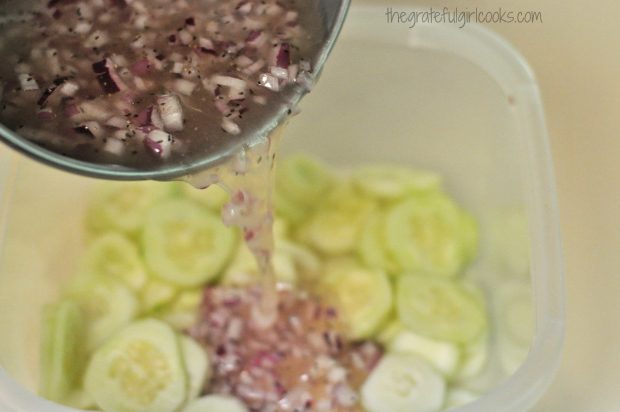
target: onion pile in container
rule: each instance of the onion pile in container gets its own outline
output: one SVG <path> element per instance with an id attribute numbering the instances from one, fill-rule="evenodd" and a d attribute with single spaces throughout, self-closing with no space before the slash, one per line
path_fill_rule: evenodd
<path id="1" fill-rule="evenodd" d="M 173 156 L 187 156 L 196 147 L 191 140 L 202 140 L 203 148 L 211 137 L 204 131 L 217 130 L 231 136 L 238 135 L 244 126 L 244 117 L 255 108 L 263 106 L 289 84 L 306 81 L 313 68 L 301 56 L 312 41 L 302 28 L 300 13 L 292 0 L 82 0 L 51 0 L 43 2 L 36 8 L 0 18 L 0 56 L 4 63 L 0 69 L 0 121 L 25 137 L 47 148 L 72 157 L 122 164 L 156 163 Z"/>
<path id="2" fill-rule="evenodd" d="M 354 344 L 348 341 L 341 332 L 338 313 L 334 308 L 321 304 L 320 300 L 302 291 L 284 289 L 279 292 L 278 319 L 268 330 L 255 323 L 251 309 L 260 303 L 261 292 L 260 288 L 242 288 L 210 287 L 205 289 L 201 310 L 200 321 L 187 332 L 211 351 L 214 367 L 213 375 L 208 388 L 209 393 L 233 395 L 243 401 L 252 412 L 264 411 L 283 412 L 292 411 L 363 412 L 359 397 L 359 388 L 382 356 L 382 350 L 377 344 L 369 341 Z"/>

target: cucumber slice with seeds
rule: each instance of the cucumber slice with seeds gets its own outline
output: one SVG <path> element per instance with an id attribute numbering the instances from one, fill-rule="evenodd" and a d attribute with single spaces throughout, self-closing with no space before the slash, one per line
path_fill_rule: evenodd
<path id="1" fill-rule="evenodd" d="M 178 290 L 172 285 L 166 282 L 161 281 L 157 279 L 150 279 L 141 291 L 139 295 L 140 301 L 141 313 L 145 314 L 158 309 L 171 302 L 174 298 Z"/>
<path id="2" fill-rule="evenodd" d="M 372 165 L 370 166 L 362 166 L 353 171 L 352 178 L 353 182 L 362 192 L 368 196 L 375 197 L 382 200 L 393 200 L 401 198 L 411 193 L 432 191 L 437 190 L 441 187 L 441 179 L 439 175 L 432 172 L 415 170 L 408 167 L 389 165 Z"/>
<path id="3" fill-rule="evenodd" d="M 406 330 L 401 332 L 390 341 L 387 345 L 388 352 L 395 353 L 412 353 L 423 357 L 428 361 L 440 372 L 447 377 L 451 377 L 456 371 L 459 365 L 461 353 L 459 347 L 451 342 L 442 341 L 430 338 Z"/>
<path id="4" fill-rule="evenodd" d="M 112 232 L 99 237 L 91 243 L 85 253 L 78 270 L 80 274 L 114 278 L 123 281 L 126 285 L 134 290 L 138 290 L 144 286 L 147 278 L 147 274 L 141 259 L 137 248 L 131 241 L 121 234 Z"/>
<path id="5" fill-rule="evenodd" d="M 39 393 L 44 398 L 61 403 L 67 403 L 73 390 L 78 386 L 81 377 L 84 358 L 82 342 L 83 336 L 83 319 L 80 309 L 73 301 L 65 300 L 53 305 L 45 306 L 42 328 Z"/>
<path id="6" fill-rule="evenodd" d="M 357 249 L 358 254 L 363 263 L 372 268 L 377 268 L 386 271 L 389 275 L 394 275 L 400 271 L 399 266 L 385 248 L 385 218 L 384 214 L 379 212 L 372 215 L 363 228 Z"/>
<path id="7" fill-rule="evenodd" d="M 88 351 L 94 350 L 110 336 L 128 324 L 137 316 L 139 307 L 136 297 L 123 283 L 113 278 L 93 277 L 79 278 L 70 286 L 69 296 L 77 303 L 84 313 L 86 329 L 85 345 Z"/>
<path id="8" fill-rule="evenodd" d="M 462 211 L 444 194 L 434 194 L 428 196 L 407 199 L 394 206 L 388 213 L 386 224 L 386 238 L 387 248 L 400 266 L 405 271 L 419 271 L 446 276 L 454 276 L 462 269 L 470 251 L 464 244 L 461 231 L 462 223 Z"/>
<path id="9" fill-rule="evenodd" d="M 460 343 L 470 343 L 480 336 L 486 327 L 486 319 L 485 310 L 476 297 L 464 286 L 448 279 L 425 275 L 406 275 L 399 278 L 397 290 L 397 308 L 400 321 L 408 328 L 417 333 L 437 339 Z"/>
<path id="10" fill-rule="evenodd" d="M 146 319 L 132 324 L 108 340 L 92 357 L 86 373 L 85 388 L 102 410 L 113 412 L 169 412 L 177 410 L 184 402 L 187 392 L 187 379 L 179 348 L 178 338 L 170 327 L 164 323 L 153 319 Z"/>
<path id="11" fill-rule="evenodd" d="M 366 380 L 361 389 L 362 404 L 368 412 L 438 412 L 443 405 L 445 393 L 445 382 L 439 373 L 425 360 L 417 355 L 407 354 L 386 354 Z"/>
<path id="12" fill-rule="evenodd" d="M 219 395 L 209 395 L 198 399 L 189 404 L 182 412 L 248 412 L 248 410 L 240 400 L 231 396 Z"/>
<path id="13" fill-rule="evenodd" d="M 153 207 L 147 215 L 142 237 L 142 241 L 146 263 L 152 274 L 163 281 L 183 287 L 193 287 L 202 285 L 214 279 L 222 270 L 229 260 L 236 245 L 236 235 L 234 230 L 225 226 L 216 214 L 201 208 L 192 202 L 180 199 L 165 201 Z"/>
<path id="14" fill-rule="evenodd" d="M 307 222 L 302 225 L 299 231 L 300 239 L 319 252 L 329 255 L 339 255 L 355 251 L 362 230 L 375 208 L 375 204 L 367 198 L 361 197 L 349 184 L 345 183 L 335 188 L 320 206 L 316 209 Z"/>
<path id="15" fill-rule="evenodd" d="M 190 337 L 185 336 L 181 336 L 179 341 L 182 356 L 188 378 L 188 392 L 186 402 L 190 402 L 199 396 L 204 389 L 206 383 L 211 377 L 212 373 L 210 360 L 205 349 Z"/>
<path id="16" fill-rule="evenodd" d="M 391 286 L 386 274 L 379 270 L 369 269 L 362 266 L 353 261 L 345 260 L 338 260 L 327 265 L 324 275 L 321 280 L 320 289 L 325 295 L 336 307 L 341 315 L 349 338 L 356 340 L 371 337 L 384 322 L 392 308 L 392 293 Z"/>
<path id="17" fill-rule="evenodd" d="M 318 160 L 302 155 L 292 155 L 281 161 L 276 171 L 276 185 L 284 197 L 288 198 L 293 202 L 305 206 L 312 206 L 329 190 L 334 178 L 329 172 Z"/>
<path id="18" fill-rule="evenodd" d="M 93 200 L 87 212 L 86 225 L 91 232 L 100 233 L 111 231 L 119 231 L 129 235 L 136 235 L 143 225 L 147 209 L 173 193 L 173 185 L 160 182 L 132 182 L 130 183 L 109 183 L 102 185 L 98 193 L 93 196 Z"/>

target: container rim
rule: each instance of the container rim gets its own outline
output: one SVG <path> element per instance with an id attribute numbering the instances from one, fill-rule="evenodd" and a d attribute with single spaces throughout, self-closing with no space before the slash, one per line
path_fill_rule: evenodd
<path id="1" fill-rule="evenodd" d="M 473 23 L 461 28 L 446 24 L 419 24 L 414 29 L 373 31 L 371 40 L 403 44 L 413 49 L 426 49 L 454 54 L 476 65 L 489 74 L 500 87 L 515 100 L 514 108 L 525 150 L 522 161 L 527 173 L 525 184 L 531 239 L 531 258 L 532 289 L 534 294 L 536 328 L 531 348 L 525 361 L 516 372 L 478 400 L 454 410 L 460 412 L 520 412 L 532 407 L 547 389 L 559 366 L 564 330 L 564 268 L 559 223 L 559 213 L 551 153 L 540 92 L 533 72 L 523 56 L 503 38 L 489 29 Z M 47 412 L 75 412 L 79 410 L 66 407 L 41 399 L 17 383 L 0 366 L 0 404 L 6 412 L 19 412 L 43 409 Z M 348 24 L 379 24 L 386 8 L 379 6 L 351 6 Z M 2 166 L 10 163 L 10 154 L 0 152 L 0 179 L 5 172 Z M 370 34 L 363 31 L 359 35 L 366 36 Z"/>

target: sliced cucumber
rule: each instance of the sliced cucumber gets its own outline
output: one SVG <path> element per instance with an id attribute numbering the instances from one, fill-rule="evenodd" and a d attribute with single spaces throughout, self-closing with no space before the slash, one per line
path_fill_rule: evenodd
<path id="1" fill-rule="evenodd" d="M 91 232 L 100 233 L 111 231 L 119 231 L 131 235 L 136 235 L 143 225 L 147 209 L 164 198 L 172 194 L 172 184 L 157 182 L 133 182 L 131 183 L 108 183 L 103 185 L 93 198 L 93 201 L 88 210 L 86 220 L 86 225 Z"/>
<path id="2" fill-rule="evenodd" d="M 319 252 L 329 255 L 339 255 L 351 252 L 355 250 L 363 228 L 366 222 L 371 215 L 375 207 L 374 203 L 368 199 L 360 196 L 349 184 L 344 183 L 337 186 L 318 207 L 307 221 L 299 228 L 299 235 L 300 239 Z"/>
<path id="3" fill-rule="evenodd" d="M 406 330 L 403 324 L 397 319 L 392 319 L 384 324 L 384 325 L 376 336 L 375 339 L 385 347 L 397 336 L 402 332 Z"/>
<path id="4" fill-rule="evenodd" d="M 441 179 L 439 175 L 432 172 L 415 170 L 408 167 L 389 165 L 374 165 L 370 166 L 363 166 L 354 170 L 352 175 L 353 183 L 362 191 L 369 196 L 384 200 L 393 200 L 401 198 L 411 193 L 422 192 L 437 190 L 441 187 Z"/>
<path id="5" fill-rule="evenodd" d="M 89 246 L 79 266 L 79 273 L 81 274 L 115 278 L 122 281 L 128 286 L 134 290 L 138 290 L 143 287 L 146 281 L 147 277 L 146 271 L 139 254 L 137 247 L 128 239 L 123 235 L 117 232 L 110 232 L 95 239 Z"/>
<path id="6" fill-rule="evenodd" d="M 188 378 L 188 390 L 186 402 L 190 402 L 197 398 L 204 389 L 206 383 L 211 377 L 212 373 L 210 360 L 205 349 L 191 338 L 186 336 L 181 336 L 179 341 L 182 356 Z"/>
<path id="7" fill-rule="evenodd" d="M 373 213 L 363 228 L 357 249 L 358 254 L 363 263 L 372 268 L 377 268 L 386 271 L 389 275 L 394 275 L 400 271 L 399 265 L 394 260 L 386 249 L 385 232 L 385 218 L 384 213 Z"/>
<path id="8" fill-rule="evenodd" d="M 216 214 L 201 208 L 192 202 L 180 199 L 164 201 L 153 207 L 147 215 L 142 240 L 146 263 L 152 274 L 161 280 L 183 287 L 192 287 L 201 285 L 214 279 L 221 271 L 229 260 L 236 244 L 236 236 L 234 230 L 225 226 Z"/>
<path id="9" fill-rule="evenodd" d="M 447 410 L 452 410 L 470 403 L 478 399 L 480 395 L 476 393 L 466 389 L 460 388 L 450 388 L 447 393 L 446 397 L 446 401 L 444 407 Z"/>
<path id="10" fill-rule="evenodd" d="M 77 303 L 84 313 L 86 329 L 85 347 L 91 352 L 110 336 L 128 324 L 137 316 L 139 307 L 136 297 L 123 283 L 113 278 L 91 277 L 86 277 L 77 280 L 71 287 L 69 295 Z"/>
<path id="11" fill-rule="evenodd" d="M 399 353 L 412 353 L 423 357 L 427 360 L 440 372 L 447 377 L 451 377 L 456 371 L 459 365 L 461 353 L 459 347 L 455 344 L 430 338 L 408 331 L 402 331 L 397 335 L 388 343 L 387 348 L 388 352 Z"/>
<path id="12" fill-rule="evenodd" d="M 182 184 L 182 193 L 187 197 L 196 201 L 210 209 L 219 213 L 223 206 L 227 203 L 230 198 L 230 194 L 220 185 L 214 184 L 204 189 L 198 189 L 188 184 Z"/>
<path id="13" fill-rule="evenodd" d="M 248 412 L 248 410 L 240 400 L 231 396 L 219 395 L 209 395 L 198 399 L 189 404 L 182 412 Z"/>
<path id="14" fill-rule="evenodd" d="M 193 325 L 197 321 L 199 308 L 202 301 L 203 293 L 202 287 L 197 289 L 187 290 L 181 292 L 175 297 L 173 301 L 157 311 L 156 313 L 156 317 L 164 321 L 170 325 L 176 330 L 183 330 Z"/>
<path id="15" fill-rule="evenodd" d="M 293 224 L 296 224 L 303 221 L 310 209 L 310 207 L 301 205 L 294 202 L 286 197 L 276 185 L 276 188 L 274 198 L 274 203 L 277 215 L 287 221 Z"/>
<path id="16" fill-rule="evenodd" d="M 85 410 L 89 411 L 96 410 L 97 406 L 95 402 L 89 394 L 84 390 L 80 388 L 71 392 L 64 403 L 65 405 L 81 410 Z"/>
<path id="17" fill-rule="evenodd" d="M 100 408 L 107 412 L 171 412 L 180 407 L 186 398 L 187 390 L 187 379 L 180 353 L 178 339 L 172 329 L 164 323 L 153 319 L 146 319 L 132 324 L 115 335 L 95 352 L 86 371 L 85 386 L 88 393 L 93 397 Z"/>
<path id="18" fill-rule="evenodd" d="M 453 276 L 459 273 L 468 258 L 469 246 L 464 245 L 462 230 L 462 213 L 450 198 L 442 194 L 434 194 L 426 196 L 406 199 L 392 207 L 388 214 L 386 222 L 386 240 L 387 248 L 400 266 L 403 271 L 419 271 L 446 276 Z"/>
<path id="19" fill-rule="evenodd" d="M 71 301 L 65 300 L 53 305 L 49 305 L 44 308 L 44 318 L 42 326 L 40 371 L 39 394 L 43 397 L 59 403 L 66 403 L 72 391 L 78 387 L 82 372 L 84 357 L 82 342 L 83 336 L 83 319 L 79 307 Z"/>
<path id="20" fill-rule="evenodd" d="M 324 276 L 320 280 L 321 290 L 330 301 L 337 307 L 345 325 L 349 338 L 356 340 L 371 337 L 378 330 L 389 314 L 392 308 L 392 293 L 391 286 L 386 274 L 379 270 L 365 268 L 353 261 L 345 260 L 333 262 L 326 267 Z"/>
<path id="21" fill-rule="evenodd" d="M 462 354 L 459 369 L 455 377 L 456 380 L 463 382 L 480 375 L 487 365 L 489 357 L 489 339 L 488 334 L 485 333 L 475 341 L 462 347 Z"/>
<path id="22" fill-rule="evenodd" d="M 325 167 L 315 159 L 302 155 L 294 155 L 288 157 L 279 163 L 276 173 L 276 185 L 284 197 L 288 198 L 293 202 L 303 206 L 312 206 L 327 192 L 333 182 L 334 178 Z"/>
<path id="23" fill-rule="evenodd" d="M 406 275 L 399 278 L 397 292 L 397 307 L 399 319 L 405 326 L 413 331 L 432 338 L 461 343 L 473 342 L 486 329 L 486 320 L 485 311 L 476 297 L 466 288 L 461 284 L 448 279 L 425 275 Z"/>
<path id="24" fill-rule="evenodd" d="M 386 354 L 366 380 L 361 389 L 362 404 L 368 412 L 435 412 L 439 411 L 444 401 L 445 389 L 445 381 L 437 371 L 424 359 L 416 355 L 408 354 Z"/>
<path id="25" fill-rule="evenodd" d="M 141 291 L 139 295 L 140 301 L 141 313 L 145 314 L 158 309 L 172 301 L 179 290 L 169 283 L 161 281 L 157 279 L 150 279 Z"/>

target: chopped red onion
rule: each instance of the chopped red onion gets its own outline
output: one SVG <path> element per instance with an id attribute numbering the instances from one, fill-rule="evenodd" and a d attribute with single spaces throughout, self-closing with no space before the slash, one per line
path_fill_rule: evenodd
<path id="1" fill-rule="evenodd" d="M 274 64 L 273 65 L 287 69 L 290 64 L 290 47 L 288 43 L 280 43 L 276 49 L 273 60 Z"/>
<path id="2" fill-rule="evenodd" d="M 39 90 L 39 86 L 36 80 L 33 76 L 27 73 L 23 73 L 18 75 L 18 80 L 19 78 L 20 85 L 23 91 L 30 91 Z"/>
<path id="3" fill-rule="evenodd" d="M 127 88 L 116 71 L 113 63 L 109 58 L 101 61 L 97 62 L 92 65 L 93 70 L 95 73 L 99 82 L 105 93 L 112 94 L 116 93 Z"/>
<path id="4" fill-rule="evenodd" d="M 252 64 L 253 62 L 253 60 L 248 57 L 244 55 L 240 55 L 235 61 L 235 64 L 241 68 L 246 67 Z"/>
<path id="5" fill-rule="evenodd" d="M 91 24 L 87 22 L 81 21 L 76 24 L 74 31 L 75 32 L 79 34 L 85 34 L 89 33 L 92 28 L 92 24 Z"/>
<path id="6" fill-rule="evenodd" d="M 197 85 L 194 83 L 190 81 L 183 79 L 178 79 L 173 82 L 172 87 L 173 90 L 179 93 L 187 96 L 191 96 Z"/>
<path id="7" fill-rule="evenodd" d="M 94 121 L 90 121 L 82 124 L 81 126 L 87 128 L 94 137 L 100 138 L 104 136 L 105 132 L 104 130 L 98 122 Z"/>
<path id="8" fill-rule="evenodd" d="M 54 115 L 51 109 L 47 108 L 40 110 L 37 113 L 37 117 L 42 120 L 47 121 L 52 120 L 54 117 Z"/>
<path id="9" fill-rule="evenodd" d="M 237 89 L 245 89 L 247 86 L 247 82 L 244 80 L 229 76 L 215 75 L 210 78 L 212 82 L 219 85 Z"/>
<path id="10" fill-rule="evenodd" d="M 178 32 L 178 36 L 182 44 L 186 45 L 190 44 L 193 40 L 193 35 L 189 32 L 186 30 L 184 29 Z"/>
<path id="11" fill-rule="evenodd" d="M 62 86 L 60 86 L 59 92 L 65 96 L 71 97 L 75 95 L 79 89 L 80 88 L 78 84 L 74 82 L 70 81 L 66 81 Z"/>
<path id="12" fill-rule="evenodd" d="M 246 44 L 255 48 L 259 48 L 263 46 L 267 40 L 267 35 L 264 34 L 263 31 L 259 30 L 252 30 L 248 35 L 246 39 Z"/>
<path id="13" fill-rule="evenodd" d="M 234 122 L 227 118 L 224 118 L 221 125 L 223 130 L 230 134 L 236 135 L 240 133 L 241 131 L 240 127 Z"/>
<path id="14" fill-rule="evenodd" d="M 278 79 L 274 76 L 270 74 L 266 73 L 262 73 L 259 77 L 259 85 L 260 85 L 268 89 L 276 92 L 279 91 L 279 83 Z"/>
<path id="15" fill-rule="evenodd" d="M 174 95 L 163 95 L 157 98 L 157 102 L 158 110 L 165 127 L 165 130 L 170 132 L 181 131 L 184 127 L 184 119 L 183 110 L 179 98 Z"/>
<path id="16" fill-rule="evenodd" d="M 123 117 L 119 116 L 114 116 L 107 120 L 105 124 L 108 126 L 115 127 L 113 128 L 123 129 L 127 127 L 128 123 L 127 119 Z"/>
<path id="17" fill-rule="evenodd" d="M 150 73 L 152 67 L 148 59 L 140 59 L 131 66 L 131 71 L 134 75 L 139 76 L 144 76 Z"/>
<path id="18" fill-rule="evenodd" d="M 273 66 L 269 68 L 272 75 L 279 79 L 286 80 L 290 79 L 289 78 L 289 73 L 288 69 L 287 69 L 280 67 Z"/>
<path id="19" fill-rule="evenodd" d="M 161 130 L 152 130 L 147 136 L 144 140 L 144 144 L 151 152 L 159 157 L 164 158 L 168 157 L 171 151 L 172 137 L 171 135 Z"/>
<path id="20" fill-rule="evenodd" d="M 110 153 L 114 155 L 119 156 L 123 154 L 125 150 L 125 146 L 123 142 L 123 141 L 120 140 L 115 138 L 108 138 L 106 142 L 103 147 L 104 152 Z"/>
<path id="21" fill-rule="evenodd" d="M 94 119 L 98 121 L 104 121 L 111 117 L 111 115 L 102 104 L 94 101 L 87 101 L 81 103 L 79 107 L 81 113 L 85 119 Z"/>
<path id="22" fill-rule="evenodd" d="M 225 115 L 229 114 L 230 110 L 230 108 L 227 102 L 220 98 L 216 98 L 214 102 L 214 104 L 217 110 L 221 113 Z"/>
<path id="23" fill-rule="evenodd" d="M 248 75 L 252 75 L 256 73 L 260 70 L 265 66 L 265 64 L 264 60 L 260 59 L 255 62 L 249 66 L 244 69 L 243 70 L 244 73 Z"/>
<path id="24" fill-rule="evenodd" d="M 265 105 L 267 102 L 267 100 L 265 96 L 255 95 L 257 96 L 253 96 L 253 101 L 258 104 L 261 105 Z"/>

